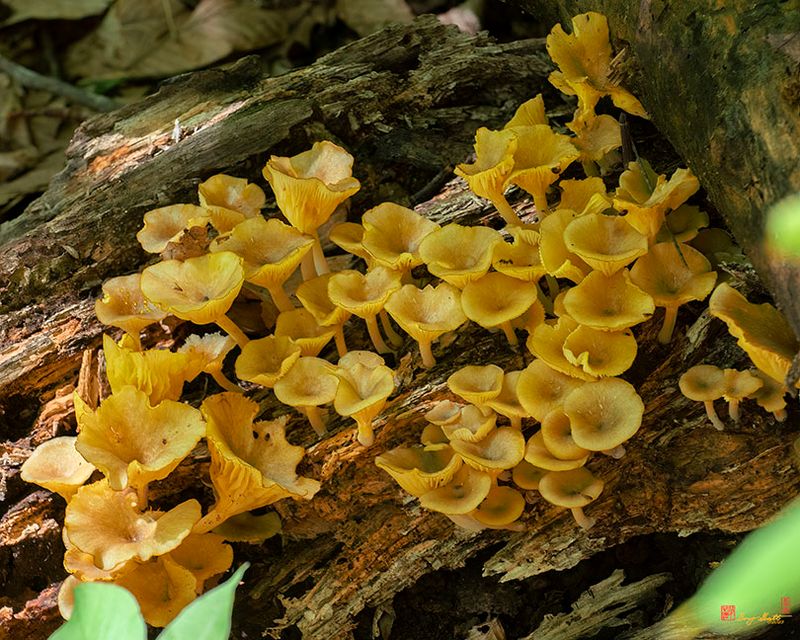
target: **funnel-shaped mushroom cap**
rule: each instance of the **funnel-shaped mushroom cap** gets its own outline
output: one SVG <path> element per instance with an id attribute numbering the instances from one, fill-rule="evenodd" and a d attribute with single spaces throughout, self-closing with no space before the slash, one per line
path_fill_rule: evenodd
<path id="1" fill-rule="evenodd" d="M 437 402 L 435 406 L 425 414 L 425 418 L 434 425 L 441 426 L 452 423 L 458 420 L 461 412 L 465 406 L 460 404 L 447 400 Z"/>
<path id="2" fill-rule="evenodd" d="M 684 204 L 673 211 L 667 214 L 663 225 L 656 237 L 656 242 L 665 242 L 674 240 L 678 242 L 688 242 L 697 236 L 701 228 L 708 227 L 709 223 L 709 218 L 707 213 L 701 210 L 696 206 Z"/>
<path id="3" fill-rule="evenodd" d="M 142 616 L 149 625 L 156 627 L 165 627 L 196 597 L 198 589 L 202 587 L 191 572 L 167 555 L 155 558 L 134 568 L 131 572 L 116 580 L 116 584 L 125 588 L 136 597 Z"/>
<path id="4" fill-rule="evenodd" d="M 423 261 L 419 253 L 419 245 L 426 236 L 440 228 L 440 226 L 412 210 L 393 203 L 384 203 L 367 211 L 362 218 L 362 224 L 365 228 L 362 245 L 378 264 L 394 270 L 407 271 L 422 264 Z"/>
<path id="5" fill-rule="evenodd" d="M 545 268 L 541 261 L 539 250 L 539 235 L 537 231 L 530 234 L 515 234 L 514 240 L 512 244 L 504 242 L 496 244 L 492 265 L 497 271 L 513 278 L 530 282 L 536 282 L 547 273 Z"/>
<path id="6" fill-rule="evenodd" d="M 521 462 L 512 469 L 512 481 L 520 488 L 526 490 L 537 490 L 541 478 L 549 471 L 535 466 L 523 459 Z"/>
<path id="7" fill-rule="evenodd" d="M 490 474 L 478 471 L 464 464 L 447 484 L 431 490 L 419 496 L 420 504 L 425 508 L 447 514 L 459 515 L 469 513 L 479 506 L 489 493 L 494 483 Z"/>
<path id="8" fill-rule="evenodd" d="M 475 137 L 475 143 L 476 161 L 472 164 L 460 164 L 456 166 L 455 173 L 466 180 L 471 190 L 477 195 L 493 202 L 504 199 L 505 183 L 514 165 L 513 157 L 517 147 L 517 137 L 513 131 L 508 129 L 496 131 L 482 127 L 477 130 Z"/>
<path id="9" fill-rule="evenodd" d="M 376 457 L 375 461 L 376 465 L 391 475 L 406 492 L 418 497 L 431 490 L 449 483 L 462 465 L 462 460 L 449 445 L 429 445 L 431 446 L 398 447 Z"/>
<path id="10" fill-rule="evenodd" d="M 501 392 L 503 376 L 503 370 L 495 365 L 490 364 L 486 366 L 470 365 L 463 367 L 448 377 L 447 382 L 448 388 L 454 393 L 470 403 L 477 405 L 483 404 L 488 400 L 495 398 Z"/>
<path id="11" fill-rule="evenodd" d="M 150 253 L 160 253 L 166 249 L 169 243 L 177 241 L 186 229 L 193 227 L 204 227 L 210 220 L 208 211 L 202 207 L 188 204 L 177 204 L 148 211 L 144 216 L 144 226 L 136 235 L 137 239 L 144 250 Z"/>
<path id="12" fill-rule="evenodd" d="M 339 381 L 334 400 L 334 408 L 339 415 L 353 417 L 358 425 L 358 439 L 363 446 L 371 446 L 373 439 L 371 421 L 382 411 L 388 397 L 394 390 L 394 378 L 392 370 L 384 365 L 382 358 L 378 364 L 369 357 L 377 355 L 370 352 L 353 351 L 341 358 L 334 372 Z M 358 357 L 361 352 L 365 357 Z"/>
<path id="13" fill-rule="evenodd" d="M 152 407 L 146 394 L 128 385 L 105 399 L 94 413 L 87 409 L 81 411 L 80 430 L 76 446 L 81 455 L 92 463 L 105 474 L 112 489 L 121 490 L 128 486 L 143 487 L 149 482 L 162 479 L 169 475 L 205 434 L 205 424 L 198 410 L 186 404 L 169 400 Z"/>
<path id="14" fill-rule="evenodd" d="M 542 94 L 541 93 L 520 105 L 515 112 L 514 116 L 504 125 L 504 129 L 512 129 L 516 127 L 526 127 L 536 125 L 547 125 L 548 123 Z"/>
<path id="15" fill-rule="evenodd" d="M 75 448 L 76 438 L 68 436 L 60 436 L 49 440 L 39 445 L 21 467 L 21 476 L 24 481 L 34 483 L 58 494 L 68 501 L 89 478 L 95 469 L 94 465 L 87 461 Z"/>
<path id="16" fill-rule="evenodd" d="M 512 426 L 519 428 L 521 427 L 521 419 L 529 415 L 524 407 L 520 403 L 517 390 L 518 382 L 522 371 L 508 371 L 504 375 L 500 394 L 493 399 L 487 401 L 487 405 L 498 413 L 510 419 Z"/>
<path id="17" fill-rule="evenodd" d="M 537 299 L 538 291 L 536 284 L 532 282 L 524 282 L 501 273 L 491 272 L 478 279 L 468 283 L 463 289 L 461 297 L 462 307 L 468 318 L 485 328 L 493 328 L 508 323 L 512 320 L 519 317 L 534 304 L 539 304 Z"/>
<path id="18" fill-rule="evenodd" d="M 263 191 L 258 185 L 249 183 L 246 179 L 238 178 L 224 174 L 216 174 L 198 185 L 199 202 L 203 207 L 216 206 L 239 212 L 249 218 L 257 215 L 265 204 L 265 195 Z"/>
<path id="19" fill-rule="evenodd" d="M 579 323 L 600 330 L 617 331 L 631 327 L 648 319 L 654 313 L 655 305 L 651 296 L 631 282 L 630 275 L 625 268 L 610 276 L 606 276 L 598 271 L 593 271 L 577 286 L 570 289 L 564 297 L 564 307 L 573 319 Z"/>
<path id="20" fill-rule="evenodd" d="M 755 366 L 778 382 L 783 383 L 786 378 L 792 360 L 800 348 L 800 343 L 783 315 L 773 306 L 767 303 L 759 304 L 749 303 L 745 297 L 725 282 L 716 287 L 709 300 L 709 310 L 712 315 L 722 320 L 727 324 L 729 332 L 737 339 L 739 346 L 745 350 Z"/>
<path id="21" fill-rule="evenodd" d="M 507 486 L 493 486 L 485 499 L 471 515 L 480 522 L 492 527 L 501 527 L 510 524 L 518 519 L 523 513 L 525 506 L 525 500 L 521 493 L 515 489 Z"/>
<path id="22" fill-rule="evenodd" d="M 281 312 L 277 318 L 274 333 L 275 337 L 286 337 L 291 339 L 301 350 L 303 356 L 316 356 L 333 337 L 336 331 L 334 327 L 320 325 L 312 314 L 303 308 Z"/>
<path id="23" fill-rule="evenodd" d="M 544 124 L 515 129 L 518 139 L 517 149 L 514 153 L 514 166 L 505 184 L 515 184 L 532 195 L 537 208 L 541 211 L 546 209 L 545 193 L 548 187 L 557 180 L 559 175 L 579 154 L 569 137 L 552 130 L 549 125 Z"/>
<path id="24" fill-rule="evenodd" d="M 488 227 L 470 227 L 452 223 L 427 235 L 422 241 L 419 248 L 420 255 L 432 274 L 459 288 L 463 288 L 469 282 L 477 279 L 486 274 L 492 263 L 494 248 L 502 241 L 502 236 L 495 230 Z"/>
<path id="25" fill-rule="evenodd" d="M 748 371 L 739 371 L 735 369 L 727 368 L 723 370 L 723 374 L 725 385 L 723 396 L 726 401 L 738 401 L 750 396 L 758 390 L 763 384 L 760 378 Z"/>
<path id="26" fill-rule="evenodd" d="M 215 239 L 210 246 L 211 252 L 230 251 L 241 257 L 246 280 L 269 289 L 282 286 L 312 247 L 314 239 L 274 218 L 267 220 L 259 215 L 248 219 L 238 225 L 228 234 Z"/>
<path id="27" fill-rule="evenodd" d="M 682 374 L 679 380 L 679 388 L 684 396 L 694 401 L 712 401 L 722 397 L 725 387 L 724 371 L 715 365 L 695 365 Z"/>
<path id="28" fill-rule="evenodd" d="M 563 342 L 563 354 L 571 364 L 581 367 L 587 373 L 595 377 L 612 376 L 620 375 L 629 369 L 635 359 L 637 352 L 637 343 L 631 331 L 627 330 L 612 332 L 595 329 L 580 325 L 571 332 Z"/>
<path id="29" fill-rule="evenodd" d="M 430 445 L 447 444 L 449 443 L 449 439 L 444 432 L 441 426 L 434 424 L 429 424 L 424 427 L 419 439 L 423 445 Z"/>
<path id="30" fill-rule="evenodd" d="M 185 261 L 169 260 L 152 265 L 144 270 L 141 277 L 141 289 L 146 298 L 168 313 L 197 324 L 206 324 L 214 322 L 227 312 L 239 292 L 244 281 L 244 272 L 241 258 L 232 252 L 225 251 L 192 258 Z"/>
<path id="31" fill-rule="evenodd" d="M 564 240 L 568 250 L 577 255 L 592 267 L 607 275 L 611 275 L 647 252 L 648 248 L 647 238 L 634 229 L 621 217 L 596 213 L 582 216 L 571 221 L 564 230 Z"/>
<path id="32" fill-rule="evenodd" d="M 554 505 L 570 508 L 584 507 L 599 497 L 602 492 L 604 485 L 603 481 L 594 477 L 585 467 L 572 470 L 566 471 L 557 471 L 546 474 L 539 483 L 539 490 L 543 498 Z"/>
<path id="33" fill-rule="evenodd" d="M 785 408 L 786 404 L 785 396 L 787 389 L 785 385 L 778 382 L 766 374 L 756 369 L 752 369 L 751 373 L 757 377 L 762 381 L 762 386 L 755 390 L 750 397 L 754 398 L 760 407 L 775 414 L 776 419 L 779 421 L 785 420 L 786 416 Z"/>
<path id="34" fill-rule="evenodd" d="M 492 432 L 496 423 L 496 414 L 491 409 L 467 405 L 460 410 L 456 419 L 440 426 L 444 434 L 448 440 L 461 440 L 469 442 L 477 442 L 482 440 Z"/>
<path id="35" fill-rule="evenodd" d="M 573 460 L 587 457 L 590 452 L 576 444 L 572 436 L 572 430 L 570 420 L 561 407 L 549 412 L 541 422 L 541 434 L 543 442 L 548 451 L 558 458 L 566 460 Z"/>
<path id="36" fill-rule="evenodd" d="M 279 401 L 290 406 L 296 407 L 317 406 L 330 403 L 334 400 L 338 383 L 334 365 L 320 358 L 303 356 L 294 363 L 286 375 L 281 378 L 274 386 L 274 392 Z"/>
<path id="37" fill-rule="evenodd" d="M 577 458 L 571 458 L 563 459 L 555 455 L 546 445 L 541 431 L 539 431 L 528 440 L 525 450 L 525 460 L 538 468 L 545 469 L 551 471 L 560 471 L 569 470 L 581 467 L 587 462 L 590 454 L 588 451 L 583 455 Z"/>
<path id="38" fill-rule="evenodd" d="M 564 235 L 567 227 L 579 215 L 572 210 L 560 209 L 545 217 L 540 226 L 540 234 L 539 249 L 542 264 L 550 275 L 566 278 L 577 284 L 591 271 L 591 267 L 578 255 L 571 252 L 566 243 Z"/>
<path id="39" fill-rule="evenodd" d="M 198 376 L 200 372 L 213 373 L 221 371 L 226 356 L 237 343 L 229 336 L 218 332 L 200 336 L 192 333 L 179 349 L 177 353 L 186 353 L 193 360 Z"/>
<path id="40" fill-rule="evenodd" d="M 202 592 L 203 586 L 206 580 L 229 569 L 233 561 L 233 551 L 230 545 L 226 544 L 222 536 L 211 533 L 191 534 L 182 542 L 180 546 L 170 552 L 169 557 L 192 573 L 196 579 L 198 592 Z"/>
<path id="41" fill-rule="evenodd" d="M 573 439 L 577 445 L 591 451 L 603 451 L 613 449 L 633 436 L 640 427 L 644 410 L 644 402 L 631 384 L 618 378 L 607 378 L 593 383 L 587 383 L 574 390 L 565 398 L 563 408 L 571 423 Z"/>
<path id="42" fill-rule="evenodd" d="M 341 308 L 362 318 L 372 318 L 382 309 L 391 295 L 401 287 L 401 273 L 378 265 L 365 274 L 352 270 L 339 272 L 332 276 L 328 283 L 328 294 L 332 302 Z"/>
<path id="43" fill-rule="evenodd" d="M 304 233 L 313 234 L 319 226 L 326 222 L 338 205 L 359 190 L 360 182 L 352 176 L 353 157 L 342 148 L 328 141 L 315 142 L 311 149 L 292 157 L 271 156 L 262 173 L 273 189 L 278 207 L 294 227 Z"/>
<path id="44" fill-rule="evenodd" d="M 134 490 L 113 491 L 105 479 L 80 488 L 67 507 L 65 518 L 65 527 L 71 543 L 83 552 L 93 556 L 95 565 L 106 571 L 132 559 L 145 561 L 152 557 L 166 553 L 177 547 L 189 533 L 201 514 L 199 503 L 195 500 L 185 501 L 166 513 L 155 511 L 141 512 L 137 507 L 137 498 Z"/>
<path id="45" fill-rule="evenodd" d="M 582 367 L 568 360 L 565 353 L 564 345 L 570 334 L 578 328 L 578 324 L 568 316 L 562 316 L 553 325 L 546 322 L 537 326 L 529 336 L 526 345 L 529 351 L 538 358 L 545 362 L 548 366 L 568 376 L 582 380 L 594 380 L 596 376 L 588 372 Z"/>
<path id="46" fill-rule="evenodd" d="M 328 293 L 329 280 L 337 274 L 330 272 L 304 282 L 296 289 L 296 295 L 306 310 L 313 315 L 319 325 L 328 326 L 343 324 L 350 317 L 351 313 L 337 306 L 332 302 Z"/>
<path id="47" fill-rule="evenodd" d="M 117 393 L 126 386 L 131 385 L 143 391 L 148 397 L 151 405 L 156 405 L 165 400 L 178 400 L 182 392 L 184 382 L 193 379 L 199 372 L 200 368 L 196 365 L 195 360 L 189 353 L 176 353 L 165 350 L 153 349 L 140 352 L 132 351 L 120 346 L 108 334 L 103 335 L 103 348 L 106 364 L 106 373 L 113 393 Z"/>
<path id="48" fill-rule="evenodd" d="M 451 440 L 451 446 L 461 456 L 466 464 L 478 470 L 495 475 L 506 469 L 511 469 L 523 459 L 525 451 L 525 442 L 524 437 L 518 429 L 511 427 L 500 427 L 493 431 L 481 441 L 475 442 L 470 442 L 463 440 Z"/>
<path id="49" fill-rule="evenodd" d="M 580 153 L 579 158 L 582 162 L 591 161 L 600 161 L 609 153 L 622 145 L 621 130 L 619 122 L 613 117 L 609 115 L 604 115 L 585 117 L 578 116 L 566 126 L 577 136 L 571 141 Z"/>
<path id="50" fill-rule="evenodd" d="M 592 111 L 600 98 L 605 95 L 609 95 L 616 106 L 630 113 L 644 118 L 648 117 L 640 102 L 630 93 L 618 85 L 614 77 L 612 62 L 612 52 L 609 40 L 608 26 L 606 17 L 599 13 L 589 12 L 572 17 L 572 34 L 568 35 L 559 24 L 555 25 L 547 37 L 547 51 L 559 70 L 550 74 L 549 81 L 564 93 L 578 96 L 578 110 L 583 113 Z"/>
<path id="51" fill-rule="evenodd" d="M 365 231 L 364 227 L 357 223 L 345 222 L 333 226 L 330 230 L 329 235 L 330 241 L 351 254 L 365 260 L 369 266 L 373 259 L 371 254 L 364 248 L 362 243 Z"/>
<path id="52" fill-rule="evenodd" d="M 139 333 L 144 327 L 159 321 L 166 317 L 166 313 L 144 298 L 140 286 L 141 274 L 137 273 L 131 275 L 112 278 L 102 284 L 103 298 L 96 301 L 95 310 L 98 320 L 106 325 L 118 327 L 137 338 Z"/>
<path id="53" fill-rule="evenodd" d="M 236 375 L 241 379 L 256 383 L 271 389 L 291 368 L 296 361 L 301 357 L 301 349 L 292 339 L 285 336 L 271 336 L 251 341 L 243 347 L 235 365 Z"/>
<path id="54" fill-rule="evenodd" d="M 281 523 L 280 518 L 276 512 L 271 512 L 261 515 L 253 515 L 249 513 L 242 513 L 231 517 L 212 531 L 230 542 L 245 542 L 259 544 L 265 540 L 276 535 L 281 532 Z"/>
<path id="55" fill-rule="evenodd" d="M 200 408 L 207 421 L 207 438 L 211 459 L 210 475 L 214 486 L 216 502 L 212 509 L 198 525 L 195 532 L 206 532 L 217 526 L 230 516 L 271 504 L 283 498 L 311 499 L 320 486 L 318 481 L 297 475 L 296 468 L 305 453 L 303 447 L 292 445 L 285 438 L 285 416 L 272 421 L 252 422 L 259 410 L 258 404 L 236 393 L 222 393 L 206 398 Z"/>
<path id="56" fill-rule="evenodd" d="M 62 539 L 65 549 L 63 564 L 66 571 L 82 581 L 112 581 L 132 570 L 138 564 L 133 561 L 124 562 L 108 570 L 101 569 L 95 565 L 93 556 L 78 549 L 70 540 L 65 528 L 62 528 Z"/>
<path id="57" fill-rule="evenodd" d="M 563 180 L 559 183 L 562 193 L 558 208 L 574 211 L 581 215 L 600 213 L 611 207 L 611 200 L 608 196 L 605 185 L 601 177 L 590 177 L 582 180 Z"/>
<path id="58" fill-rule="evenodd" d="M 710 293 L 716 280 L 716 272 L 712 271 L 709 261 L 697 250 L 683 243 L 678 247 L 672 242 L 664 242 L 651 246 L 647 254 L 639 258 L 630 271 L 631 281 L 651 296 L 657 306 L 667 307 L 680 305 L 692 300 L 702 300 Z"/>
<path id="59" fill-rule="evenodd" d="M 542 360 L 537 359 L 527 366 L 521 373 L 517 386 L 517 392 L 520 402 L 530 416 L 541 422 L 547 414 L 554 409 L 562 406 L 564 399 L 569 392 L 581 385 L 581 381 L 558 371 L 549 366 Z"/>

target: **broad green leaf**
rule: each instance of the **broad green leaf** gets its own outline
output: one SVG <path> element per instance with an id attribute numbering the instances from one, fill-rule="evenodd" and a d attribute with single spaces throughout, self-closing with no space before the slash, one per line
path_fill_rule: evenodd
<path id="1" fill-rule="evenodd" d="M 771 207 L 767 215 L 766 228 L 766 239 L 769 247 L 773 248 L 783 254 L 791 257 L 800 258 L 800 194 L 793 194 L 781 200 Z"/>
<path id="2" fill-rule="evenodd" d="M 236 587 L 250 563 L 245 563 L 226 581 L 198 598 L 184 609 L 164 630 L 156 640 L 228 640 L 230 632 L 232 611 Z"/>
<path id="3" fill-rule="evenodd" d="M 77 585 L 74 592 L 74 606 L 71 618 L 50 636 L 49 640 L 147 640 L 146 626 L 134 597 L 126 590 L 121 587 L 104 583 L 96 582 Z"/>

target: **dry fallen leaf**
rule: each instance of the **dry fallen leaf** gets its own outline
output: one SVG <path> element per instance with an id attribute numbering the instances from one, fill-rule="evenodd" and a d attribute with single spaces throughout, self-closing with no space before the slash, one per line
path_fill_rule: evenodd
<path id="1" fill-rule="evenodd" d="M 413 21 L 414 15 L 405 0 L 337 0 L 336 9 L 341 20 L 362 37 L 374 32 L 391 23 L 409 23 Z"/>
<path id="2" fill-rule="evenodd" d="M 61 19 L 66 20 L 77 19 L 102 14 L 114 0 L 3 0 L 2 4 L 11 10 L 9 17 L 0 24 L 9 25 L 29 19 Z"/>

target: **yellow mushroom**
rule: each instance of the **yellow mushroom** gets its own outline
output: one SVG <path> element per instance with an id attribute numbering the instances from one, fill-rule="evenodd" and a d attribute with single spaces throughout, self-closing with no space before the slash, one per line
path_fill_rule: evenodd
<path id="1" fill-rule="evenodd" d="M 722 397 L 725 386 L 724 374 L 722 369 L 713 365 L 697 365 L 684 372 L 679 380 L 679 387 L 684 396 L 692 400 L 703 402 L 708 417 L 714 427 L 719 430 L 724 430 L 724 425 L 719 418 L 713 406 L 714 400 Z"/>
<path id="2" fill-rule="evenodd" d="M 315 317 L 304 308 L 299 308 L 279 313 L 273 334 L 277 337 L 288 337 L 301 349 L 302 356 L 317 356 L 336 334 L 336 327 L 330 326 L 323 326 L 318 323 Z"/>
<path id="3" fill-rule="evenodd" d="M 419 247 L 419 253 L 431 273 L 462 290 L 468 283 L 485 275 L 491 266 L 495 247 L 503 241 L 500 233 L 488 227 L 467 226 L 451 223 L 427 235 L 422 241 Z"/>
<path id="4" fill-rule="evenodd" d="M 168 244 L 177 242 L 186 230 L 205 227 L 210 221 L 209 212 L 204 208 L 196 205 L 186 204 L 177 204 L 148 211 L 144 216 L 144 226 L 136 235 L 137 239 L 144 250 L 150 253 L 160 253 L 167 249 Z"/>
<path id="5" fill-rule="evenodd" d="M 334 336 L 339 357 L 344 356 L 347 352 L 347 348 L 343 329 L 344 325 L 351 316 L 350 312 L 336 305 L 331 301 L 328 291 L 328 286 L 330 279 L 334 274 L 330 272 L 306 281 L 297 287 L 296 295 L 305 309 L 313 315 L 319 325 L 332 327 L 335 331 Z"/>
<path id="6" fill-rule="evenodd" d="M 447 386 L 454 393 L 468 402 L 479 406 L 496 397 L 500 394 L 504 374 L 501 368 L 492 364 L 482 366 L 470 365 L 462 367 L 447 378 Z"/>
<path id="7" fill-rule="evenodd" d="M 587 450 L 580 456 L 568 458 L 558 456 L 548 448 L 544 440 L 543 433 L 539 431 L 529 438 L 526 445 L 524 459 L 529 463 L 540 469 L 544 469 L 550 471 L 563 471 L 575 469 L 583 466 L 588 460 L 591 452 Z"/>
<path id="8" fill-rule="evenodd" d="M 739 404 L 741 400 L 754 394 L 763 384 L 762 380 L 758 377 L 747 371 L 740 371 L 728 368 L 723 370 L 724 387 L 723 398 L 729 403 L 729 414 L 732 420 L 736 423 L 740 422 Z"/>
<path id="9" fill-rule="evenodd" d="M 565 374 L 552 368 L 542 360 L 536 359 L 523 370 L 517 383 L 517 392 L 520 402 L 531 417 L 540 422 L 553 410 L 562 406 L 564 399 L 568 393 L 582 384 L 580 380 Z"/>
<path id="10" fill-rule="evenodd" d="M 622 217 L 594 213 L 575 218 L 564 228 L 564 241 L 568 250 L 579 257 L 593 268 L 608 276 L 612 275 L 649 251 L 647 238 L 630 226 Z"/>
<path id="11" fill-rule="evenodd" d="M 380 357 L 378 362 L 370 362 L 360 356 L 363 354 L 376 355 L 369 352 L 351 351 L 339 360 L 333 373 L 339 381 L 334 400 L 334 408 L 339 415 L 352 417 L 357 422 L 357 438 L 359 443 L 366 447 L 372 446 L 374 442 L 373 421 L 383 408 L 389 396 L 394 390 L 394 378 L 392 370 L 385 365 Z"/>
<path id="12" fill-rule="evenodd" d="M 568 290 L 563 300 L 564 309 L 575 321 L 583 325 L 600 330 L 615 331 L 623 330 L 645 321 L 653 314 L 655 307 L 653 299 L 650 295 L 632 283 L 627 269 L 621 269 L 609 277 L 598 271 L 593 271 L 578 285 Z"/>
<path id="13" fill-rule="evenodd" d="M 454 477 L 462 465 L 462 460 L 449 445 L 445 444 L 423 446 L 399 447 L 386 452 L 376 457 L 375 462 L 377 466 L 391 475 L 405 491 L 414 496 L 419 497 L 433 489 L 447 485 Z"/>
<path id="14" fill-rule="evenodd" d="M 235 364 L 237 376 L 242 379 L 261 385 L 271 389 L 291 368 L 296 361 L 301 357 L 301 348 L 290 337 L 272 335 L 248 342 L 242 350 Z"/>
<path id="15" fill-rule="evenodd" d="M 145 299 L 140 288 L 141 274 L 137 273 L 131 275 L 116 277 L 105 281 L 102 286 L 103 297 L 95 302 L 95 313 L 99 321 L 106 325 L 117 327 L 124 330 L 132 339 L 137 349 L 141 348 L 139 335 L 142 329 L 165 318 L 167 314 L 149 301 Z"/>
<path id="16" fill-rule="evenodd" d="M 495 478 L 504 470 L 512 468 L 522 460 L 525 454 L 525 439 L 519 429 L 512 427 L 500 427 L 489 432 L 487 436 L 479 441 L 473 442 L 455 439 L 451 440 L 451 446 L 462 458 L 465 464 L 490 475 Z"/>
<path id="17" fill-rule="evenodd" d="M 477 470 L 467 465 L 463 465 L 456 472 L 448 483 L 432 489 L 419 496 L 420 503 L 424 508 L 440 512 L 449 515 L 465 515 L 477 508 L 486 497 L 494 484 L 491 475 Z"/>
<path id="18" fill-rule="evenodd" d="M 325 423 L 319 410 L 319 406 L 333 402 L 337 391 L 338 379 L 334 373 L 336 367 L 321 358 L 301 356 L 292 366 L 287 373 L 276 382 L 273 388 L 276 397 L 282 403 L 296 408 L 307 417 L 311 425 L 318 435 L 324 435 L 326 431 Z"/>
<path id="19" fill-rule="evenodd" d="M 245 179 L 217 173 L 198 185 L 199 203 L 204 207 L 221 207 L 242 213 L 248 218 L 258 215 L 265 203 L 265 195 L 263 191 L 258 185 L 250 183 Z"/>
<path id="20" fill-rule="evenodd" d="M 94 465 L 83 457 L 76 449 L 76 438 L 69 436 L 60 436 L 46 441 L 38 446 L 23 464 L 20 471 L 21 478 L 26 482 L 34 483 L 60 495 L 68 502 L 78 490 L 89 478 L 95 469 Z"/>
<path id="21" fill-rule="evenodd" d="M 584 467 L 566 471 L 553 471 L 543 476 L 539 483 L 539 491 L 543 498 L 552 504 L 569 508 L 578 525 L 585 529 L 591 528 L 597 521 L 593 518 L 587 518 L 582 509 L 600 496 L 604 486 L 604 482 L 596 478 Z"/>

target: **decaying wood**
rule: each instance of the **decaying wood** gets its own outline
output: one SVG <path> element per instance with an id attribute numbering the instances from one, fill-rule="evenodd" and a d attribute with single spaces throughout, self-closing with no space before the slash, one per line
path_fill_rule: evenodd
<path id="1" fill-rule="evenodd" d="M 267 153 L 297 152 L 315 137 L 334 137 L 355 153 L 371 204 L 381 201 L 380 186 L 393 181 L 410 193 L 421 189 L 444 165 L 466 156 L 476 126 L 499 124 L 518 103 L 539 91 L 546 71 L 539 41 L 500 46 L 421 20 L 411 27 L 393 28 L 333 53 L 305 71 L 267 79 L 251 61 L 236 65 L 226 76 L 216 70 L 190 76 L 143 103 L 87 122 L 71 145 L 69 165 L 38 203 L 1 231 L 4 251 L 0 349 L 0 424 L 5 428 L 0 471 L 7 482 L 5 515 L 0 519 L 0 580 L 9 610 L 0 610 L 0 637 L 42 639 L 56 623 L 52 585 L 63 578 L 58 523 L 64 514 L 61 499 L 21 484 L 17 469 L 35 443 L 34 423 L 42 405 L 60 385 L 77 382 L 82 349 L 97 345 L 101 328 L 93 318 L 93 299 L 101 279 L 139 269 L 147 260 L 133 240 L 144 211 L 163 204 L 188 200 L 198 181 L 219 170 L 255 177 Z M 628 377 L 647 403 L 644 424 L 621 461 L 598 456 L 588 466 L 607 483 L 601 498 L 586 511 L 599 522 L 587 532 L 577 527 L 569 514 L 533 496 L 521 532 L 494 531 L 473 533 L 457 529 L 443 516 L 425 511 L 374 464 L 374 456 L 392 447 L 419 441 L 424 412 L 436 401 L 450 396 L 444 382 L 451 372 L 464 364 L 493 362 L 508 370 L 521 369 L 532 359 L 523 347 L 511 350 L 503 336 L 468 325 L 435 350 L 439 365 L 423 370 L 413 342 L 407 341 L 396 360 L 398 391 L 378 421 L 374 446 L 366 449 L 355 442 L 351 421 L 333 416 L 328 436 L 320 441 L 298 417 L 289 422 L 291 440 L 309 447 L 301 472 L 322 481 L 322 491 L 310 502 L 281 501 L 275 505 L 283 520 L 283 538 L 255 548 L 239 544 L 236 557 L 253 561 L 237 606 L 236 627 L 252 638 L 296 627 L 306 638 L 348 638 L 362 611 L 390 607 L 394 595 L 436 569 L 457 567 L 484 551 L 483 573 L 505 581 L 525 579 L 552 569 L 565 569 L 601 550 L 650 532 L 747 531 L 764 521 L 800 488 L 794 465 L 792 421 L 781 424 L 746 402 L 742 422 L 719 433 L 708 424 L 701 406 L 680 395 L 676 380 L 686 368 L 701 361 L 742 368 L 748 363 L 724 328 L 696 303 L 681 311 L 674 344 L 662 346 L 655 339 L 659 318 L 637 330 L 640 354 Z M 433 219 L 473 224 L 487 219 L 490 210 L 455 181 L 418 209 Z M 198 486 L 208 458 L 198 451 L 167 480 L 152 488 L 155 501 L 190 491 L 210 501 L 209 489 Z M 367 346 L 364 327 L 351 321 L 347 334 L 350 347 Z M 282 411 L 268 393 L 256 392 L 266 415 Z M 42 585 L 26 591 L 31 559 L 35 557 Z M 173 145 L 170 136 L 177 117 L 188 135 Z M 28 611 L 39 611 L 40 623 L 31 627 Z M 407 179 L 406 172 L 420 172 L 420 180 Z"/>

